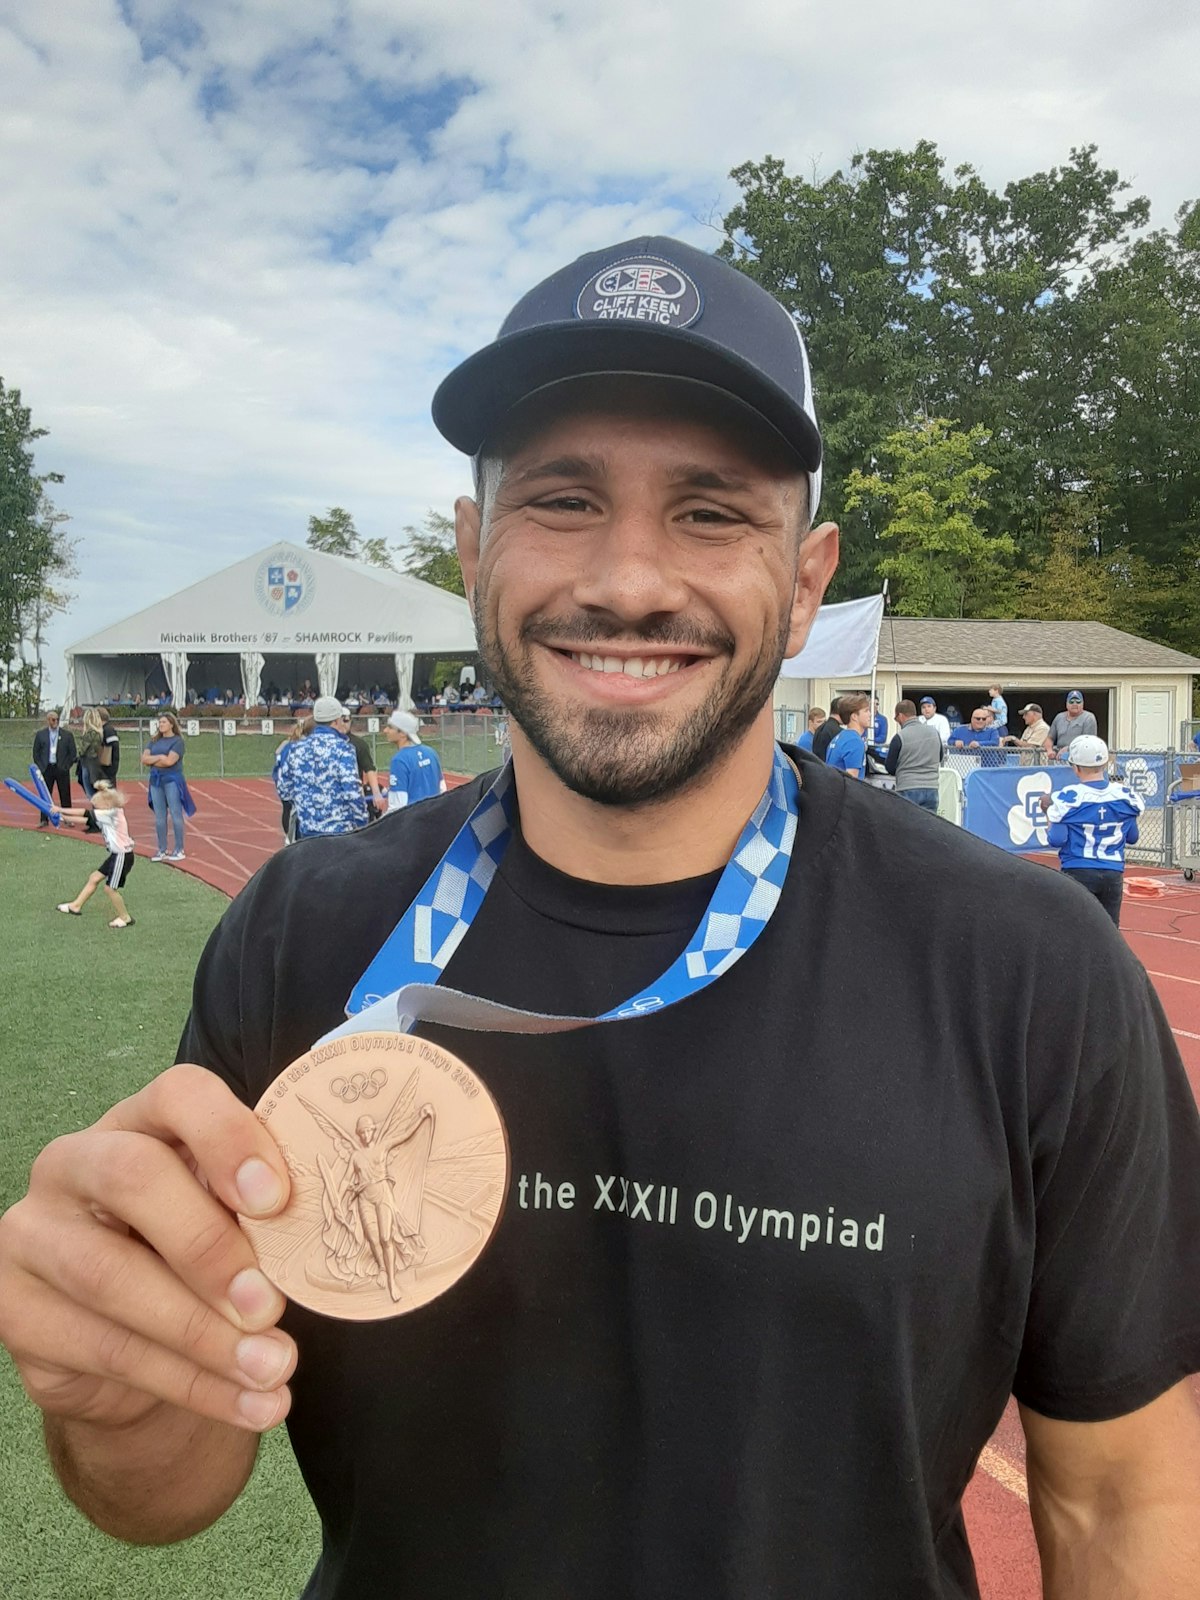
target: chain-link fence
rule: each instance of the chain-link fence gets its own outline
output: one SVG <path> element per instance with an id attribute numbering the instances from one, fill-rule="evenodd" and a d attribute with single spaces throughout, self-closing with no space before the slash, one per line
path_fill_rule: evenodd
<path id="1" fill-rule="evenodd" d="M 277 748 L 296 728 L 295 717 L 184 718 L 180 719 L 186 743 L 185 770 L 190 779 L 271 777 Z M 437 752 L 445 772 L 472 775 L 497 767 L 503 759 L 507 735 L 507 718 L 485 708 L 468 712 L 445 712 L 433 718 L 422 718 L 422 740 Z M 0 775 L 28 781 L 34 734 L 43 724 L 42 720 L 12 719 L 0 723 Z M 158 732 L 153 721 L 114 721 L 121 738 L 120 772 L 126 777 L 143 775 L 139 757 Z M 383 733 L 386 714 L 354 717 L 351 731 L 365 738 L 373 750 L 376 768 L 386 769 L 393 751 Z M 71 727 L 78 741 L 79 728 Z"/>

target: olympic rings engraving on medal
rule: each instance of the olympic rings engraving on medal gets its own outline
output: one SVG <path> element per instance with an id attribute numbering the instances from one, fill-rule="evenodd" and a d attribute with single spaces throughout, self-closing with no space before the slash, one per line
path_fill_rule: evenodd
<path id="1" fill-rule="evenodd" d="M 361 1099 L 374 1099 L 388 1082 L 388 1075 L 384 1068 L 376 1068 L 368 1075 L 362 1072 L 356 1072 L 348 1078 L 341 1076 L 333 1078 L 329 1085 L 330 1092 L 346 1103 L 351 1104 Z"/>

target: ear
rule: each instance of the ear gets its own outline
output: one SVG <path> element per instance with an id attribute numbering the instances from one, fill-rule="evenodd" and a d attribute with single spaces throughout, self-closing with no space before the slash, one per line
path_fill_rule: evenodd
<path id="1" fill-rule="evenodd" d="M 800 544 L 791 613 L 787 652 L 789 657 L 798 653 L 805 643 L 821 602 L 838 564 L 840 535 L 836 523 L 826 522 L 808 531 Z"/>
<path id="2" fill-rule="evenodd" d="M 467 600 L 473 605 L 475 584 L 480 546 L 481 516 L 478 504 L 471 497 L 463 496 L 455 501 L 455 533 L 457 550 L 462 571 Z"/>

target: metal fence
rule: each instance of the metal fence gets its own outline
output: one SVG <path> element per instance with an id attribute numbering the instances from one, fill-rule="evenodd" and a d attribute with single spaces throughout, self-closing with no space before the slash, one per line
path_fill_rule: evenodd
<path id="1" fill-rule="evenodd" d="M 296 717 L 266 717 L 192 718 L 180 717 L 186 743 L 185 768 L 189 779 L 271 777 L 277 749 L 296 727 Z M 438 753 L 445 772 L 473 775 L 498 766 L 504 758 L 508 719 L 485 708 L 468 712 L 446 712 L 421 719 L 422 740 Z M 0 775 L 27 781 L 34 734 L 43 722 L 26 719 L 0 721 Z M 140 775 L 140 754 L 157 735 L 156 726 L 148 720 L 114 722 L 121 736 L 121 773 L 127 777 Z M 351 730 L 365 738 L 373 751 L 376 768 L 386 769 L 393 751 L 383 733 L 387 714 L 354 717 Z M 78 726 L 72 728 L 78 740 Z"/>

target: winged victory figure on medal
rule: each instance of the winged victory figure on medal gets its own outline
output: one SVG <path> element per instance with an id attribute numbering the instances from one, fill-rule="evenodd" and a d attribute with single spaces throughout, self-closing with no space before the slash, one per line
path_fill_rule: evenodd
<path id="1" fill-rule="evenodd" d="M 382 1122 L 366 1114 L 359 1117 L 352 1134 L 302 1095 L 297 1098 L 333 1143 L 335 1159 L 317 1156 L 322 1181 L 322 1236 L 329 1273 L 349 1288 L 368 1283 L 385 1284 L 393 1301 L 401 1300 L 399 1274 L 423 1261 L 427 1247 L 420 1231 L 425 1181 L 435 1122 L 434 1106 L 426 1103 L 413 1111 L 420 1069 L 413 1071 Z"/>

